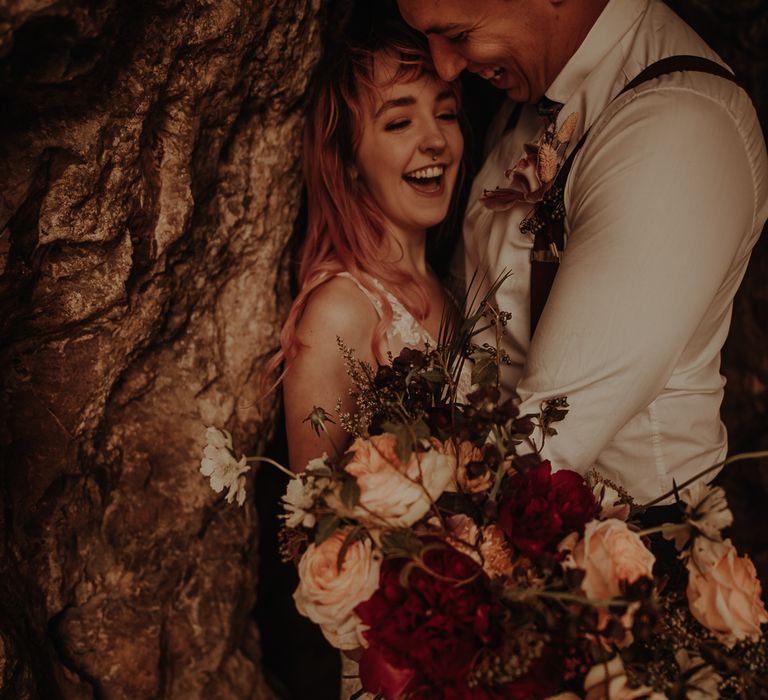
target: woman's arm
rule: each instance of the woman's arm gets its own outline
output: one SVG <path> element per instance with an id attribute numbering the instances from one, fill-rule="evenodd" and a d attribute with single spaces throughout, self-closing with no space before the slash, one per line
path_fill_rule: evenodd
<path id="1" fill-rule="evenodd" d="M 286 428 L 291 469 L 296 472 L 302 471 L 310 459 L 321 456 L 325 452 L 331 454 L 334 450 L 327 435 L 322 433 L 318 436 L 305 420 L 315 406 L 322 407 L 336 423 L 326 425 L 334 444 L 342 451 L 348 446 L 349 436 L 340 426 L 336 412 L 337 401 L 341 400 L 343 412 L 351 411 L 354 407 L 349 396 L 350 382 L 336 338 L 340 336 L 347 346 L 355 351 L 356 357 L 376 365 L 371 349 L 371 342 L 378 317 L 371 303 L 351 280 L 337 277 L 327 282 L 312 293 L 298 327 L 298 338 L 304 346 L 288 368 L 283 382 Z"/>

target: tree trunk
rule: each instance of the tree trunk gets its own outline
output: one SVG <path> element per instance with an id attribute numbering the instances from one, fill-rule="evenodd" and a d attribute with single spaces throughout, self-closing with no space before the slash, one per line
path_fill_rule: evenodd
<path id="1" fill-rule="evenodd" d="M 258 534 L 252 500 L 241 509 L 216 496 L 198 470 L 206 424 L 231 429 L 237 445 L 259 451 L 272 428 L 275 401 L 260 403 L 254 380 L 259 367 L 276 346 L 279 323 L 288 294 L 281 258 L 299 204 L 302 97 L 320 50 L 321 0 L 168 0 L 146 3 L 129 0 L 12 0 L 0 10 L 0 82 L 3 96 L 0 189 L 2 349 L 2 576 L 0 602 L 0 696 L 18 698 L 270 698 L 259 668 L 259 639 L 250 615 L 254 604 Z"/>

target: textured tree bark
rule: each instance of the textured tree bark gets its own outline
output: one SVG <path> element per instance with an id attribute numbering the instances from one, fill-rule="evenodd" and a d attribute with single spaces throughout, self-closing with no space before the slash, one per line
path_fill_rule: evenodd
<path id="1" fill-rule="evenodd" d="M 321 0 L 164 0 L 147 4 L 128 0 L 12 0 L 0 9 L 0 81 L 3 99 L 0 186 L 2 348 L 2 579 L 0 583 L 0 696 L 18 698 L 270 698 L 260 672 L 258 634 L 250 616 L 254 601 L 258 533 L 253 506 L 238 509 L 213 493 L 198 469 L 205 424 L 229 428 L 237 444 L 259 450 L 271 429 L 274 406 L 258 402 L 254 374 L 277 343 L 278 325 L 288 293 L 281 258 L 299 203 L 302 97 L 320 50 Z"/>

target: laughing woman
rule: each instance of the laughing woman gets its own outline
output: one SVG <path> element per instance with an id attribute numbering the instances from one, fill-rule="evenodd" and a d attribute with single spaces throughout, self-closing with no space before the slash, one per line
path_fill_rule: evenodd
<path id="1" fill-rule="evenodd" d="M 309 460 L 328 450 L 327 438 L 316 437 L 304 421 L 315 405 L 332 410 L 340 399 L 343 411 L 352 411 L 349 378 L 336 340 L 338 336 L 362 359 L 374 365 L 385 360 L 388 351 L 396 355 L 404 347 L 434 346 L 445 307 L 450 303 L 426 256 L 428 236 L 435 235 L 455 201 L 455 186 L 461 169 L 463 138 L 458 120 L 459 100 L 458 86 L 438 79 L 422 40 L 400 29 L 367 45 L 346 46 L 317 81 L 304 136 L 304 170 L 308 201 L 308 229 L 300 254 L 298 281 L 301 288 L 281 333 L 281 351 L 271 367 L 284 363 L 283 387 L 290 465 L 301 471 Z M 327 425 L 335 445 L 346 445 L 350 438 L 337 423 Z"/>
<path id="2" fill-rule="evenodd" d="M 443 313 L 451 308 L 446 293 L 427 260 L 427 238 L 440 235 L 440 229 L 455 206 L 457 178 L 462 170 L 463 138 L 458 120 L 459 86 L 438 79 L 425 44 L 406 30 L 390 30 L 364 45 L 345 46 L 316 82 L 304 137 L 304 171 L 308 202 L 308 228 L 300 254 L 298 278 L 300 289 L 281 333 L 281 350 L 268 367 L 269 372 L 283 364 L 282 382 L 290 465 L 294 471 L 302 471 L 309 460 L 329 450 L 328 437 L 318 438 L 304 421 L 315 405 L 333 410 L 340 400 L 342 412 L 351 412 L 350 382 L 337 341 L 338 336 L 363 360 L 374 366 L 406 347 L 434 346 Z M 342 698 L 347 698 L 359 688 L 355 664 L 343 656 Z M 350 439 L 337 422 L 326 424 L 335 446 L 348 446 Z"/>

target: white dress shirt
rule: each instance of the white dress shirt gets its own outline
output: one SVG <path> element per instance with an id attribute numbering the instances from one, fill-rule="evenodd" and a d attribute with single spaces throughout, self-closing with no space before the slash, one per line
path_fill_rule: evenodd
<path id="1" fill-rule="evenodd" d="M 646 502 L 725 457 L 728 437 L 719 416 L 724 380 L 719 373 L 720 351 L 728 331 L 734 295 L 743 276 L 751 250 L 768 215 L 768 162 L 760 126 L 747 94 L 728 80 L 699 72 L 673 73 L 643 84 L 610 103 L 623 87 L 646 66 L 664 57 L 689 53 L 723 62 L 673 11 L 657 0 L 611 0 L 586 38 L 545 94 L 563 105 L 557 124 L 574 111 L 580 114 L 572 148 L 589 126 L 592 133 L 575 160 L 565 191 L 567 244 L 560 268 L 533 340 L 529 341 L 530 253 L 533 241 L 518 228 L 531 206 L 523 204 L 504 212 L 491 212 L 479 200 L 483 190 L 506 185 L 504 172 L 521 158 L 524 143 L 536 141 L 543 124 L 532 105 L 525 106 L 514 131 L 502 133 L 513 105 L 505 104 L 491 129 L 489 142 L 494 145 L 474 183 L 464 227 L 465 277 L 488 270 L 491 280 L 504 268 L 514 273 L 495 298 L 500 309 L 513 313 L 503 344 L 513 364 L 503 370 L 503 388 L 519 393 L 522 413 L 538 413 L 542 400 L 566 395 L 571 409 L 541 453 L 557 467 L 583 472 L 593 466 L 628 490 L 639 503 Z"/>

